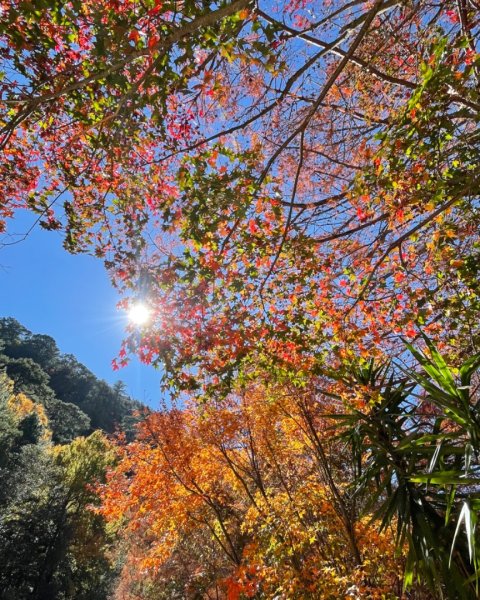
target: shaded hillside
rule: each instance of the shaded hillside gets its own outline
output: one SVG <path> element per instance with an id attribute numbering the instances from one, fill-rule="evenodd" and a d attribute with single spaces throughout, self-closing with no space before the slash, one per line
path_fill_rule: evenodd
<path id="1" fill-rule="evenodd" d="M 44 408 L 49 420 L 54 443 L 64 443 L 70 441 L 79 435 L 89 434 L 98 429 L 111 433 L 118 427 L 126 423 L 135 411 L 141 408 L 141 404 L 133 400 L 126 394 L 123 383 L 119 382 L 112 386 L 97 377 L 71 354 L 62 354 L 53 338 L 47 335 L 34 334 L 12 318 L 1 318 L 0 323 L 0 368 L 5 370 L 9 378 L 13 381 L 15 393 L 23 393 L 33 401 L 41 404 Z"/>
<path id="2" fill-rule="evenodd" d="M 2 318 L 0 325 L 0 600 L 106 600 L 112 591 L 120 565 L 111 552 L 115 542 L 113 532 L 107 528 L 104 518 L 93 509 L 99 504 L 96 485 L 105 481 L 106 469 L 114 464 L 114 450 L 107 434 L 119 429 L 129 433 L 138 419 L 135 413 L 142 405 L 128 397 L 121 382 L 111 386 L 99 379 L 73 356 L 60 353 L 55 340 L 47 335 L 33 334 L 13 318 Z"/>

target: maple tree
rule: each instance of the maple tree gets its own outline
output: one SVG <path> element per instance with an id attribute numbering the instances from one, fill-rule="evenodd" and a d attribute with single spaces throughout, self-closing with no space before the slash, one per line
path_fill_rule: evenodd
<path id="1" fill-rule="evenodd" d="M 268 598 L 335 598 L 353 596 L 376 598 L 397 598 L 401 595 L 404 558 L 395 555 L 394 535 L 389 531 L 378 533 L 367 517 L 361 517 L 346 485 L 353 466 L 332 435 L 322 414 L 327 407 L 312 393 L 257 387 L 231 398 L 219 406 L 192 406 L 151 414 L 141 426 L 138 438 L 132 443 L 118 445 L 120 463 L 110 474 L 102 491 L 104 515 L 114 524 L 127 545 L 127 557 L 119 588 L 119 598 L 149 597 Z"/>
<path id="2" fill-rule="evenodd" d="M 126 346 L 146 361 L 161 364 L 177 389 L 203 383 L 226 386 L 241 362 L 260 351 L 310 364 L 326 351 L 370 353 L 382 345 L 387 348 L 398 333 L 415 338 L 418 324 L 437 336 L 439 314 L 451 311 L 450 323 L 473 334 L 471 321 L 455 320 L 458 314 L 478 305 L 475 271 L 478 251 L 475 164 L 478 116 L 476 39 L 478 27 L 475 2 L 296 2 L 262 7 L 245 0 L 222 4 L 117 2 L 46 2 L 40 8 L 20 1 L 2 4 L 2 128 L 4 217 L 22 205 L 35 210 L 45 228 L 66 228 L 66 247 L 72 251 L 92 249 L 105 258 L 118 286 L 135 297 L 144 296 L 157 316 L 140 337 L 135 331 Z M 124 350 L 118 363 L 128 360 Z"/>
<path id="3" fill-rule="evenodd" d="M 413 397 L 411 414 L 404 407 L 411 397 L 370 379 L 354 401 L 342 387 L 342 419 L 355 425 L 349 438 L 361 462 L 383 452 L 386 434 L 391 456 L 407 451 L 408 476 L 395 460 L 384 474 L 373 461 L 364 478 L 370 491 L 381 480 L 378 512 L 385 524 L 396 518 L 410 550 L 419 539 L 420 569 L 436 590 L 448 584 L 450 546 L 463 521 L 475 538 L 473 511 L 457 499 L 475 495 L 476 466 L 471 489 L 460 484 L 470 470 L 471 457 L 460 463 L 459 450 L 467 442 L 478 456 L 475 389 L 466 395 L 456 370 L 475 363 L 478 350 L 478 236 L 479 6 L 476 0 L 295 1 L 263 4 L 240 0 L 225 3 L 114 0 L 30 3 L 1 1 L 0 54 L 3 66 L 0 107 L 2 222 L 23 206 L 36 212 L 43 227 L 63 230 L 68 251 L 91 251 L 104 260 L 127 304 L 141 299 L 152 312 L 147 325 L 132 328 L 114 366 L 125 365 L 130 351 L 164 369 L 166 383 L 174 392 L 193 391 L 210 402 L 150 417 L 139 440 L 124 448 L 121 465 L 105 490 L 106 512 L 113 518 L 130 515 L 121 528 L 144 545 L 130 552 L 126 569 L 134 580 L 137 562 L 154 572 L 206 593 L 255 595 L 259 585 L 268 597 L 284 584 L 282 572 L 294 586 L 286 597 L 306 597 L 308 587 L 330 584 L 298 566 L 329 563 L 315 542 L 323 506 L 334 528 L 321 534 L 334 541 L 336 562 L 331 583 L 349 593 L 340 568 L 346 564 L 350 580 L 373 595 L 401 583 L 395 556 L 379 580 L 363 558 L 376 549 L 359 548 L 358 528 L 369 526 L 345 506 L 348 484 L 359 484 L 354 465 L 342 472 L 335 452 L 323 454 L 323 423 L 294 404 L 288 408 L 305 428 L 300 435 L 291 423 L 285 440 L 276 433 L 290 421 L 279 402 L 258 401 L 265 376 L 301 395 L 321 377 L 329 388 L 353 383 L 345 373 L 395 359 L 392 378 L 401 378 L 398 361 L 410 360 L 409 382 L 424 386 L 425 398 Z M 454 552 L 455 582 L 463 578 L 467 595 L 475 578 L 477 558 L 466 559 L 468 546 Z M 415 499 L 426 482 L 428 514 L 398 500 L 405 490 Z M 422 474 L 431 453 L 445 466 L 436 480 Z M 413 348 L 414 361 L 407 357 L 404 339 L 429 346 L 430 358 Z M 250 425 L 250 404 L 266 419 L 261 431 Z M 250 459 L 242 427 L 261 449 Z M 429 535 L 439 520 L 445 520 L 445 539 Z M 305 525 L 297 515 L 309 505 L 315 513 Z M 394 546 L 394 540 L 384 531 L 378 545 Z M 321 478 L 309 470 L 316 460 L 323 464 Z M 397 401 L 398 420 L 390 423 L 390 409 Z M 411 552 L 406 563 L 407 582 L 412 580 Z M 318 410 L 334 409 L 322 395 Z M 420 412 L 428 401 L 435 417 Z M 264 478 L 273 490 L 261 494 Z M 282 569 L 271 568 L 271 553 Z M 336 593 L 313 587 L 313 594 Z M 446 485 L 454 499 L 445 502 Z M 435 382 L 424 380 L 421 366 Z M 437 348 L 448 355 L 448 368 Z M 230 422 L 239 411 L 241 424 Z"/>
<path id="4" fill-rule="evenodd" d="M 139 437 L 130 444 L 119 438 L 118 461 L 100 492 L 103 499 L 102 511 L 125 544 L 127 559 L 120 579 L 119 598 L 180 597 L 233 598 L 349 598 L 438 598 L 467 599 L 476 596 L 479 540 L 476 528 L 478 509 L 478 379 L 479 355 L 465 362 L 457 372 L 449 367 L 430 341 L 428 356 L 410 347 L 424 373 L 368 363 L 330 377 L 309 377 L 303 386 L 271 377 L 239 390 L 217 404 L 199 404 L 194 400 L 181 409 L 172 408 L 150 415 L 139 428 Z"/>

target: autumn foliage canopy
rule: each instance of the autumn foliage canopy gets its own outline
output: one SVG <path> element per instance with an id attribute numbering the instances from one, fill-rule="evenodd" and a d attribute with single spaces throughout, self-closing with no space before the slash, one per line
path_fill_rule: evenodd
<path id="1" fill-rule="evenodd" d="M 426 584 L 438 596 L 473 598 L 479 564 L 475 551 L 478 438 L 476 374 L 479 337 L 479 146 L 480 6 L 476 0 L 317 0 L 204 2 L 147 0 L 23 1 L 0 1 L 0 146 L 0 226 L 5 229 L 18 208 L 33 210 L 43 228 L 63 230 L 67 251 L 94 253 L 104 261 L 127 306 L 140 300 L 152 310 L 148 325 L 130 330 L 113 366 L 122 367 L 132 352 L 163 370 L 165 385 L 181 404 L 146 419 L 134 443 L 119 441 L 120 462 L 104 492 L 106 510 L 126 544 L 124 592 L 142 597 L 315 598 L 398 598 L 408 586 L 421 599 Z"/>

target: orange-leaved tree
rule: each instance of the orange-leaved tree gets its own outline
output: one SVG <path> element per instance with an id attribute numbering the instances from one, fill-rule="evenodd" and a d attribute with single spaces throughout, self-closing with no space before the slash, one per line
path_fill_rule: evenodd
<path id="1" fill-rule="evenodd" d="M 274 598 L 338 598 L 343 597 L 402 598 L 403 552 L 396 553 L 393 530 L 378 532 L 369 515 L 360 514 L 366 498 L 353 497 L 350 487 L 356 468 L 344 442 L 339 441 L 324 415 L 338 407 L 339 401 L 328 401 L 312 389 L 301 392 L 292 388 L 257 385 L 230 397 L 220 405 L 192 405 L 152 414 L 140 425 L 138 439 L 128 444 L 120 439 L 117 448 L 119 460 L 102 489 L 103 513 L 113 524 L 124 543 L 125 562 L 117 594 L 119 598 Z"/>

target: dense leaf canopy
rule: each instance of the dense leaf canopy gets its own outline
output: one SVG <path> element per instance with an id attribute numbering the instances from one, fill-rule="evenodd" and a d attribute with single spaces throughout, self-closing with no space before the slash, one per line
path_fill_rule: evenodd
<path id="1" fill-rule="evenodd" d="M 163 363 L 176 388 L 198 385 L 191 376 L 203 372 L 201 383 L 227 382 L 241 361 L 258 353 L 311 367 L 326 351 L 370 353 L 395 341 L 395 333 L 415 338 L 419 325 L 436 334 L 439 318 L 449 317 L 449 331 L 457 329 L 473 344 L 477 333 L 468 314 L 478 306 L 477 286 L 478 102 L 477 8 L 474 1 L 444 2 L 299 2 L 259 5 L 243 0 L 222 4 L 197 3 L 125 2 L 46 2 L 37 6 L 22 2 L 4 2 L 0 34 L 2 38 L 2 192 L 4 217 L 22 205 L 37 211 L 43 227 L 66 229 L 65 244 L 70 251 L 91 250 L 104 257 L 117 284 L 150 304 L 156 314 L 148 329 L 130 337 L 129 347 L 148 362 Z"/>
<path id="2" fill-rule="evenodd" d="M 163 369 L 172 393 L 194 392 L 189 404 L 151 416 L 140 428 L 138 440 L 118 443 L 119 462 L 103 491 L 105 516 L 111 520 L 128 550 L 118 597 L 298 598 L 352 596 L 377 598 L 402 596 L 404 583 L 417 598 L 432 597 L 469 598 L 478 595 L 479 400 L 477 375 L 479 344 L 479 145 L 480 7 L 477 0 L 291 0 L 287 2 L 119 0 L 15 2 L 1 1 L 0 191 L 2 228 L 19 207 L 34 210 L 42 227 L 63 230 L 69 252 L 89 251 L 103 259 L 127 306 L 141 301 L 151 312 L 147 323 L 131 327 L 114 367 L 125 365 L 131 352 Z M 378 519 L 383 533 L 375 540 L 390 557 L 384 572 L 374 571 L 375 548 L 363 543 L 371 519 Z M 18 377 L 29 365 L 12 356 Z M 140 564 L 149 577 L 139 583 L 135 575 Z M 32 395 L 45 384 L 38 372 Z M 330 543 L 335 548 L 334 559 L 324 549 Z"/>

